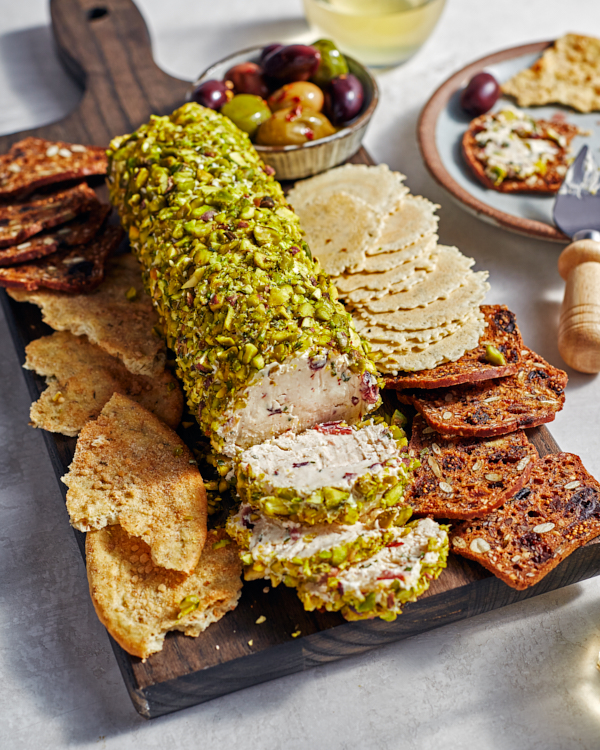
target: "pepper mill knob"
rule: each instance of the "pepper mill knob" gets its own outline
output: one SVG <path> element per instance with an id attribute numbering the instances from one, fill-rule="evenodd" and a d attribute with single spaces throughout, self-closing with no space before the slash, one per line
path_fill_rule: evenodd
<path id="1" fill-rule="evenodd" d="M 558 347 L 563 360 L 575 370 L 586 373 L 600 373 L 600 240 L 600 233 L 595 231 L 578 232 L 574 237 L 575 241 L 566 247 L 561 254 L 558 261 L 558 269 L 561 276 L 566 282 L 565 292 L 561 310 L 558 332 Z"/>

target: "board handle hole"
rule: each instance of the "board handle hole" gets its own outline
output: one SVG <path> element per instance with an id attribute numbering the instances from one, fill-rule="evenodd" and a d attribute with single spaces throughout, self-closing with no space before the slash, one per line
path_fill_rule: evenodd
<path id="1" fill-rule="evenodd" d="M 88 11 L 87 16 L 88 21 L 94 21 L 104 17 L 108 15 L 109 11 L 106 7 L 98 6 L 93 8 Z"/>

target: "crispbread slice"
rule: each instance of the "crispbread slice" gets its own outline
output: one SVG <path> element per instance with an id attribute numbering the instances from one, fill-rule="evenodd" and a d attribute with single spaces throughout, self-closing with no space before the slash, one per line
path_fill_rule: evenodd
<path id="1" fill-rule="evenodd" d="M 405 176 L 398 172 L 392 172 L 385 163 L 374 166 L 347 164 L 298 182 L 288 194 L 288 200 L 300 216 L 304 227 L 304 217 L 310 204 L 326 201 L 331 196 L 343 192 L 354 196 L 365 202 L 379 215 L 384 215 L 393 211 L 401 204 L 408 192 L 408 188 L 402 184 Z"/>
<path id="2" fill-rule="evenodd" d="M 413 421 L 409 453 L 420 460 L 421 464 L 405 494 L 405 500 L 417 515 L 431 515 L 436 518 L 459 519 L 468 519 L 482 516 L 498 507 L 526 483 L 538 453 L 522 431 L 489 440 L 440 435 L 427 426 L 421 415 L 417 415 Z"/>
<path id="3" fill-rule="evenodd" d="M 346 295 L 356 290 L 371 290 L 385 295 L 388 289 L 408 289 L 425 278 L 427 273 L 433 271 L 435 267 L 437 256 L 435 252 L 431 252 L 404 263 L 400 263 L 386 272 L 380 273 L 364 272 L 350 273 L 332 278 L 332 280 L 342 295 Z"/>
<path id="4" fill-rule="evenodd" d="M 484 315 L 487 325 L 476 348 L 467 352 L 457 361 L 439 365 L 433 369 L 416 373 L 401 373 L 396 377 L 386 379 L 386 387 L 399 389 L 414 388 L 422 388 L 426 389 L 450 387 L 459 384 L 508 376 L 516 374 L 522 359 L 522 353 L 525 349 L 516 321 L 515 315 L 504 306 L 498 305 L 490 306 L 482 305 L 480 309 Z M 489 345 L 495 347 L 504 357 L 506 364 L 494 364 L 489 361 L 487 351 Z"/>
<path id="5" fill-rule="evenodd" d="M 516 97 L 519 105 L 525 107 L 554 103 L 558 103 L 573 107 L 581 112 L 589 112 L 600 109 L 600 39 L 576 34 L 567 34 L 554 42 L 530 68 L 522 70 L 502 85 L 502 93 Z"/>
<path id="6" fill-rule="evenodd" d="M 370 245 L 365 252 L 368 256 L 392 252 L 403 249 L 435 233 L 437 229 L 438 219 L 435 213 L 439 206 L 420 196 L 406 195 L 398 209 L 388 214 L 382 222 L 380 234 Z"/>
<path id="7" fill-rule="evenodd" d="M 59 228 L 50 232 L 43 232 L 31 237 L 27 241 L 0 250 L 0 266 L 14 265 L 42 257 L 56 251 L 61 244 L 70 246 L 87 243 L 96 235 L 111 210 L 109 206 L 98 203 L 90 211 Z"/>
<path id="8" fill-rule="evenodd" d="M 374 290 L 356 290 L 346 295 L 344 299 L 352 305 L 363 307 L 372 313 L 391 312 L 399 310 L 410 310 L 427 306 L 437 300 L 446 299 L 457 289 L 467 281 L 472 272 L 470 268 L 475 263 L 474 259 L 464 256 L 457 248 L 439 245 L 433 255 L 434 269 L 423 276 L 422 281 L 404 290 L 393 284 L 386 289 Z"/>
<path id="9" fill-rule="evenodd" d="M 14 144 L 8 153 L 0 157 L 0 198 L 23 196 L 44 185 L 81 178 L 90 175 L 106 175 L 107 167 L 106 149 L 95 146 L 86 146 L 29 137 Z"/>
<path id="10" fill-rule="evenodd" d="M 379 221 L 377 213 L 363 200 L 348 193 L 330 194 L 309 205 L 300 214 L 307 241 L 314 256 L 317 257 L 325 271 L 332 275 L 338 275 L 359 265 L 365 256 L 365 250 L 368 245 L 379 233 Z"/>
<path id="11" fill-rule="evenodd" d="M 451 322 L 463 320 L 479 307 L 490 287 L 486 280 L 488 276 L 487 272 L 470 273 L 465 279 L 465 283 L 451 293 L 447 298 L 434 301 L 425 307 L 411 310 L 400 310 L 382 313 L 373 313 L 362 308 L 358 312 L 359 317 L 373 324 L 399 331 L 428 329 L 440 326 Z"/>
<path id="12" fill-rule="evenodd" d="M 88 532 L 86 540 L 87 573 L 91 597 L 98 617 L 113 638 L 129 653 L 144 659 L 162 649 L 166 633 L 175 630 L 183 631 L 185 635 L 196 637 L 212 623 L 218 621 L 228 612 L 235 609 L 241 593 L 241 565 L 237 546 L 223 529 L 208 532 L 207 541 L 198 564 L 189 575 L 154 566 L 150 560 L 151 549 L 142 540 L 129 536 L 120 526 L 116 525 L 98 531 Z"/>
<path id="13" fill-rule="evenodd" d="M 92 294 L 70 295 L 47 291 L 28 292 L 10 289 L 8 293 L 16 300 L 36 304 L 41 308 L 44 322 L 56 330 L 68 330 L 77 335 L 86 335 L 91 341 L 122 361 L 131 372 L 151 376 L 160 376 L 164 369 L 166 358 L 165 343 L 154 330 L 159 321 L 150 299 L 144 291 L 139 264 L 133 256 L 129 254 L 113 258 L 108 262 L 105 281 Z"/>
<path id="14" fill-rule="evenodd" d="M 484 147 L 477 140 L 477 134 L 482 131 L 489 120 L 497 117 L 498 113 L 489 113 L 474 119 L 470 124 L 462 139 L 462 149 L 465 160 L 473 173 L 486 188 L 505 193 L 529 192 L 554 193 L 558 191 L 564 179 L 570 161 L 569 154 L 569 146 L 572 140 L 581 131 L 574 125 L 564 122 L 536 120 L 536 134 L 527 134 L 538 139 L 554 140 L 548 135 L 548 131 L 558 134 L 564 141 L 564 145 L 553 144 L 558 148 L 555 157 L 546 162 L 544 173 L 535 173 L 526 177 L 508 176 L 498 184 L 486 171 L 487 161 Z"/>
<path id="15" fill-rule="evenodd" d="M 356 273 L 359 271 L 363 273 L 376 273 L 385 272 L 396 268 L 401 264 L 413 261 L 417 259 L 431 254 L 436 247 L 438 238 L 437 234 L 427 234 L 415 242 L 399 249 L 395 249 L 389 252 L 366 256 L 360 267 L 353 272 Z"/>
<path id="16" fill-rule="evenodd" d="M 503 506 L 481 519 L 461 523 L 454 527 L 451 539 L 451 551 L 478 562 L 511 587 L 521 590 L 535 584 L 576 549 L 600 534 L 600 485 L 584 468 L 579 457 L 568 453 L 558 453 L 545 456 L 534 464 L 528 483 L 509 498 Z"/>
<path id="17" fill-rule="evenodd" d="M 197 564 L 206 538 L 207 500 L 203 482 L 192 455 L 181 439 L 155 416 L 125 396 L 115 393 L 105 406 L 97 420 L 87 423 L 80 433 L 73 461 L 66 476 L 61 480 L 68 486 L 67 505 L 72 525 L 83 532 L 118 523 L 130 534 L 141 537 L 150 546 L 152 559 L 156 565 L 190 573 Z"/>
<path id="18" fill-rule="evenodd" d="M 35 261 L 7 267 L 0 267 L 0 286 L 20 288 L 31 291 L 43 288 L 72 293 L 92 291 L 104 278 L 104 267 L 108 256 L 116 250 L 123 236 L 123 232 L 120 227 L 108 226 L 88 244 L 59 250 Z"/>
<path id="19" fill-rule="evenodd" d="M 44 230 L 66 222 L 89 210 L 98 203 L 95 193 L 87 184 L 82 183 L 71 188 L 59 192 L 37 197 L 37 199 L 29 202 L 4 205 L 0 205 L 0 249 L 24 242 L 28 238 Z"/>
<path id="20" fill-rule="evenodd" d="M 31 407 L 30 418 L 33 426 L 71 436 L 76 436 L 88 421 L 97 417 L 115 392 L 125 395 L 153 413 L 173 429 L 178 426 L 183 409 L 183 395 L 177 380 L 167 371 L 153 378 L 131 374 L 121 362 L 90 342 L 85 336 L 78 337 L 68 332 L 56 332 L 52 335 L 32 341 L 27 347 L 24 367 L 47 378 L 48 388 Z"/>
<path id="21" fill-rule="evenodd" d="M 526 347 L 522 353 L 522 361 L 516 374 L 508 377 L 460 385 L 447 389 L 399 391 L 399 399 L 413 404 L 433 429 L 442 434 L 488 437 L 510 433 L 518 429 L 533 427 L 553 420 L 564 404 L 564 390 L 568 379 L 566 373 L 552 366 Z"/>
<path id="22" fill-rule="evenodd" d="M 400 371 L 415 371 L 433 368 L 442 362 L 457 360 L 467 351 L 476 347 L 485 326 L 485 320 L 482 314 L 477 312 L 470 317 L 453 333 L 437 341 L 431 343 L 423 342 L 408 342 L 404 345 L 396 345 L 394 349 L 389 343 L 369 342 L 374 353 L 378 355 L 376 362 L 378 370 L 385 374 L 396 374 Z"/>

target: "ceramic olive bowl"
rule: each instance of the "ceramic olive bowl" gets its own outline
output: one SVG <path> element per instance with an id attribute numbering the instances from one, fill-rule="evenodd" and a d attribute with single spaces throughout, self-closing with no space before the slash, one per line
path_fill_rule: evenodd
<path id="1" fill-rule="evenodd" d="M 370 119 L 378 103 L 378 89 L 376 81 L 368 69 L 346 55 L 349 70 L 362 82 L 364 93 L 364 102 L 360 113 L 355 119 L 332 135 L 300 145 L 272 146 L 253 145 L 263 161 L 274 168 L 278 180 L 293 180 L 314 175 L 345 162 L 359 149 Z M 205 81 L 214 79 L 222 80 L 225 74 L 232 66 L 247 61 L 258 62 L 263 46 L 255 46 L 232 54 L 215 63 L 203 72 L 193 84 L 188 93 L 187 100 L 191 100 L 193 89 Z"/>

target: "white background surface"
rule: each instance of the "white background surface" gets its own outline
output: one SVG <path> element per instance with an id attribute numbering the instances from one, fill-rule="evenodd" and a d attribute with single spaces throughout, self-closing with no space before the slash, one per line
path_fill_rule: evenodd
<path id="1" fill-rule="evenodd" d="M 4 320 L 0 323 L 0 748 L 171 748 L 350 749 L 433 748 L 511 750 L 600 749 L 600 674 L 594 666 L 600 647 L 600 580 L 592 580 L 353 658 L 249 689 L 151 722 L 141 719 L 132 708 L 103 628 L 99 625 L 88 597 L 85 572 L 40 434 L 27 427 L 29 399 Z M 441 204 L 441 241 L 456 245 L 490 272 L 490 303 L 507 303 L 517 314 L 526 342 L 554 364 L 562 365 L 556 347 L 556 326 L 563 285 L 555 268 L 560 246 L 514 236 L 480 223 L 453 204 L 425 172 L 416 144 L 415 126 L 420 109 L 440 82 L 472 59 L 504 47 L 558 36 L 569 30 L 600 35 L 600 2 L 595 0 L 449 0 L 441 21 L 424 48 L 404 66 L 379 75 L 382 97 L 365 142 L 374 158 L 406 173 L 410 189 Z M 245 46 L 306 35 L 300 0 L 139 0 L 140 7 L 150 27 L 157 62 L 171 74 L 190 79 L 216 59 Z M 54 58 L 46 0 L 0 0 L 0 132 L 10 132 L 52 121 L 75 107 L 80 93 Z M 571 373 L 566 406 L 550 429 L 562 448 L 580 454 L 588 469 L 600 478 L 600 383 L 598 378 Z"/>

